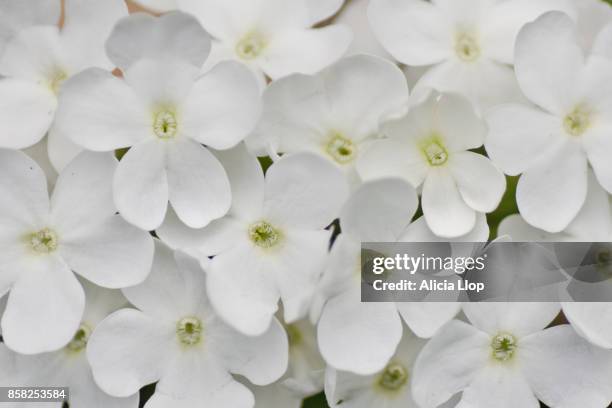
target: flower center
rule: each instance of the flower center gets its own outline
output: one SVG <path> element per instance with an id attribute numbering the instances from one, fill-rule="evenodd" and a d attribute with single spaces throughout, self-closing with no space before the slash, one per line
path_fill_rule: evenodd
<path id="1" fill-rule="evenodd" d="M 58 241 L 56 233 L 52 230 L 48 228 L 45 228 L 37 232 L 32 233 L 29 238 L 29 242 L 31 247 L 35 252 L 42 253 L 48 253 L 52 252 L 56 250 L 58 245 Z"/>
<path id="2" fill-rule="evenodd" d="M 464 33 L 458 35 L 456 39 L 455 48 L 456 53 L 459 58 L 460 59 L 467 62 L 472 62 L 479 58 L 481 52 L 480 47 L 478 42 L 473 35 Z"/>
<path id="3" fill-rule="evenodd" d="M 493 358 L 499 361 L 504 362 L 510 360 L 513 356 L 517 348 L 517 339 L 513 335 L 506 333 L 500 333 L 493 337 L 491 342 L 492 354 Z"/>
<path id="4" fill-rule="evenodd" d="M 269 248 L 275 246 L 280 240 L 280 232 L 269 223 L 265 221 L 260 221 L 253 224 L 249 227 L 248 232 L 250 240 L 258 246 L 264 248 Z"/>
<path id="5" fill-rule="evenodd" d="M 250 33 L 244 37 L 237 43 L 236 48 L 236 52 L 241 59 L 246 60 L 252 60 L 258 57 L 262 52 L 266 46 L 266 42 L 262 36 L 256 33 Z"/>
<path id="6" fill-rule="evenodd" d="M 161 111 L 155 115 L 153 126 L 153 129 L 156 136 L 161 139 L 170 139 L 176 136 L 178 127 L 178 123 L 175 114 L 169 111 Z"/>
<path id="7" fill-rule="evenodd" d="M 354 159 L 357 154 L 357 146 L 349 139 L 335 132 L 325 147 L 326 153 L 334 159 L 337 163 L 342 164 L 346 164 L 350 162 Z"/>
<path id="8" fill-rule="evenodd" d="M 563 124 L 566 131 L 569 135 L 576 136 L 580 136 L 587 130 L 590 125 L 590 116 L 588 112 L 582 108 L 577 107 L 564 118 Z"/>
<path id="9" fill-rule="evenodd" d="M 396 391 L 403 387 L 407 382 L 409 376 L 408 371 L 403 365 L 396 363 L 390 363 L 385 369 L 378 379 L 378 385 L 384 389 L 390 391 Z"/>
<path id="10" fill-rule="evenodd" d="M 434 136 L 428 139 L 427 139 L 421 143 L 421 150 L 427 161 L 431 166 L 440 166 L 446 163 L 448 159 L 448 152 L 443 142 L 438 138 L 438 137 Z"/>
<path id="11" fill-rule="evenodd" d="M 82 323 L 70 342 L 68 344 L 66 347 L 67 350 L 74 352 L 79 352 L 86 348 L 89 338 L 92 332 L 90 328 L 86 323 Z"/>
<path id="12" fill-rule="evenodd" d="M 59 68 L 55 68 L 51 73 L 48 78 L 48 85 L 51 90 L 54 94 L 58 95 L 61 87 L 68 78 L 68 74 L 63 70 Z"/>
<path id="13" fill-rule="evenodd" d="M 181 344 L 188 346 L 192 346 L 197 344 L 201 341 L 202 337 L 202 323 L 198 318 L 194 317 L 186 317 L 178 321 L 176 330 L 177 336 Z"/>

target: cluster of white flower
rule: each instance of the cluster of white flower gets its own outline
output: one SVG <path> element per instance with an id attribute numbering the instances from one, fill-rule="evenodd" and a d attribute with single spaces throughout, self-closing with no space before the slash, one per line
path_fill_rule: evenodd
<path id="1" fill-rule="evenodd" d="M 352 408 L 536 408 L 541 402 L 553 408 L 605 408 L 612 402 L 612 303 L 361 303 L 360 298 L 360 242 L 484 241 L 502 234 L 519 241 L 612 241 L 612 7 L 601 0 L 141 0 L 138 6 L 124 0 L 0 0 L 0 386 L 69 386 L 71 408 L 252 408 L 299 408 L 305 398 L 324 391 L 329 406 Z M 155 391 L 147 401 L 141 400 L 140 389 L 155 382 Z M 518 212 L 500 208 L 509 203 L 516 203 Z"/>

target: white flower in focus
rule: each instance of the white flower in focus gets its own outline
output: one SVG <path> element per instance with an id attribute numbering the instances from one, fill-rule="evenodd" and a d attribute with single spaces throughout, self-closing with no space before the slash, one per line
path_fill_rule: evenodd
<path id="1" fill-rule="evenodd" d="M 60 0 L 52 2 L 9 0 L 0 3 L 0 21 L 3 12 L 8 12 L 7 17 L 18 22 L 20 18 L 33 19 L 29 25 L 20 29 L 9 39 L 0 55 L 0 79 L 0 120 L 5 130 L 0 136 L 0 147 L 16 149 L 28 147 L 38 142 L 49 132 L 49 156 L 56 169 L 60 170 L 81 151 L 53 126 L 58 103 L 58 94 L 67 79 L 89 67 L 98 67 L 110 70 L 114 67 L 105 55 L 104 44 L 115 22 L 128 13 L 124 0 L 110 0 L 101 2 L 97 0 L 66 0 L 65 5 L 65 15 L 62 27 L 58 28 Z M 42 13 L 49 13 L 44 18 Z"/>
<path id="2" fill-rule="evenodd" d="M 235 62 L 220 63 L 203 76 L 199 74 L 200 68 L 183 58 L 153 59 L 147 57 L 150 50 L 136 49 L 145 56 L 134 63 L 129 53 L 110 46 L 111 54 L 128 64 L 124 71 L 124 80 L 102 70 L 90 69 L 72 78 L 64 85 L 56 124 L 62 133 L 87 150 L 106 151 L 131 147 L 120 162 L 114 176 L 113 193 L 117 208 L 125 219 L 143 229 L 150 230 L 157 228 L 163 221 L 169 201 L 183 223 L 198 229 L 226 214 L 231 204 L 230 188 L 226 173 L 218 161 L 203 144 L 216 149 L 227 149 L 237 144 L 254 128 L 259 117 L 261 104 L 258 86 L 249 70 Z M 131 24 L 118 24 L 118 30 L 130 30 Z M 131 19 L 132 24 L 147 23 L 146 19 Z M 172 23 L 171 18 L 159 19 L 159 24 Z"/>
<path id="3" fill-rule="evenodd" d="M 612 145 L 612 60 L 599 55 L 586 56 L 578 43 L 574 22 L 562 13 L 552 12 L 525 26 L 517 38 L 515 70 L 523 92 L 536 106 L 509 104 L 493 109 L 487 117 L 490 130 L 486 145 L 491 158 L 506 173 L 512 175 L 522 174 L 518 183 L 516 196 L 519 210 L 527 222 L 537 228 L 555 233 L 564 230 L 576 216 L 585 202 L 589 164 L 593 169 L 598 181 L 608 192 L 612 192 L 612 168 L 610 158 Z"/>
<path id="4" fill-rule="evenodd" d="M 264 109 L 262 117 L 254 136 L 246 140 L 252 149 L 260 152 L 270 150 L 284 153 L 311 152 L 323 157 L 341 169 L 354 185 L 359 181 L 354 167 L 357 160 L 374 140 L 379 137 L 379 122 L 388 115 L 405 108 L 408 102 L 408 88 L 402 72 L 391 62 L 375 57 L 362 55 L 345 58 L 315 76 L 293 75 L 273 82 L 264 93 Z"/>
<path id="5" fill-rule="evenodd" d="M 4 341 L 9 348 L 20 353 L 31 354 L 57 350 L 68 343 L 80 324 L 84 306 L 83 288 L 74 275 L 73 271 L 95 284 L 109 288 L 119 288 L 137 284 L 143 281 L 149 272 L 154 249 L 150 235 L 128 224 L 118 215 L 112 201 L 111 176 L 117 164 L 112 155 L 84 153 L 76 158 L 60 175 L 50 200 L 48 195 L 46 177 L 36 163 L 21 152 L 0 150 L 0 230 L 0 295 L 8 294 L 8 303 L 1 322 Z"/>
<path id="6" fill-rule="evenodd" d="M 382 370 L 373 374 L 365 376 L 343 371 L 338 371 L 331 367 L 327 368 L 326 372 L 325 391 L 327 400 L 332 408 L 369 408 L 376 407 L 399 408 L 418 408 L 412 397 L 411 384 L 413 377 L 413 366 L 419 352 L 426 342 L 413 335 L 409 330 L 405 330 L 401 341 L 394 355 Z"/>
<path id="7" fill-rule="evenodd" d="M 313 74 L 338 60 L 346 51 L 352 38 L 350 29 L 339 25 L 331 25 L 315 29 L 310 27 L 316 22 L 334 14 L 341 5 L 343 1 L 301 0 L 288 1 L 284 0 L 177 0 L 179 9 L 192 14 L 198 18 L 204 27 L 214 38 L 211 58 L 207 63 L 207 67 L 211 67 L 218 62 L 230 59 L 241 61 L 259 75 L 261 85 L 265 84 L 265 75 L 274 80 L 294 73 Z"/>
<path id="8" fill-rule="evenodd" d="M 200 230 L 190 230 L 181 225 L 171 214 L 157 231 L 158 235 L 172 246 L 207 256 L 216 255 L 206 268 L 208 293 L 212 305 L 223 319 L 243 333 L 256 336 L 267 329 L 276 310 L 279 297 L 282 301 L 285 322 L 290 324 L 306 315 L 319 277 L 326 262 L 331 232 L 325 229 L 337 216 L 348 195 L 348 186 L 341 172 L 327 161 L 309 153 L 303 153 L 284 156 L 267 170 L 265 178 L 257 159 L 249 154 L 241 144 L 233 150 L 216 152 L 231 179 L 233 203 L 229 214 Z"/>
<path id="9" fill-rule="evenodd" d="M 574 7 L 570 1 L 560 0 L 514 0 L 510 1 L 496 0 L 434 0 L 430 2 L 421 0 L 371 0 L 368 13 L 373 30 L 382 44 L 398 61 L 411 66 L 432 66 L 422 78 L 416 88 L 432 88 L 442 92 L 459 93 L 469 98 L 480 110 L 500 103 L 522 99 L 512 67 L 515 38 L 522 26 L 548 11 L 557 10 L 573 13 Z"/>
<path id="10" fill-rule="evenodd" d="M 574 329 L 583 337 L 597 346 L 608 349 L 612 349 L 612 310 L 612 304 L 601 302 L 566 302 L 562 304 L 564 314 Z"/>
<path id="11" fill-rule="evenodd" d="M 86 348 L 90 337 L 97 324 L 113 311 L 125 306 L 127 302 L 119 290 L 104 290 L 82 280 L 86 295 L 86 302 L 85 309 L 81 323 L 70 342 L 63 348 L 55 352 L 26 356 L 18 354 L 9 350 L 4 346 L 0 346 L 0 386 L 22 386 L 39 387 L 43 385 L 47 387 L 69 387 L 69 396 L 71 408 L 137 408 L 139 399 L 137 392 L 126 398 L 117 398 L 110 396 L 99 389 L 94 381 L 91 370 L 86 358 Z M 44 406 L 59 408 L 63 407 L 61 402 L 52 403 L 43 402 Z"/>
<path id="12" fill-rule="evenodd" d="M 144 385 L 158 381 L 155 393 L 144 407 L 188 407 L 199 406 L 249 408 L 254 404 L 252 393 L 232 377 L 232 374 L 243 376 L 256 385 L 271 384 L 286 371 L 288 348 L 287 337 L 280 323 L 275 318 L 267 330 L 259 337 L 244 336 L 226 325 L 212 309 L 206 295 L 205 274 L 196 260 L 179 252 L 174 252 L 157 240 L 152 272 L 145 282 L 123 291 L 128 300 L 139 309 L 122 309 L 112 314 L 99 324 L 90 339 L 87 352 L 96 382 L 105 392 L 118 397 L 130 395 L 138 391 Z"/>
<path id="13" fill-rule="evenodd" d="M 365 183 L 353 193 L 341 212 L 340 225 L 342 232 L 337 238 L 332 248 L 328 264 L 319 284 L 311 311 L 311 319 L 318 322 L 318 342 L 322 355 L 329 365 L 339 370 L 369 375 L 383 369 L 393 355 L 402 336 L 402 318 L 418 337 L 430 337 L 442 326 L 453 318 L 460 309 L 459 303 L 447 302 L 434 303 L 426 302 L 415 303 L 361 302 L 361 283 L 360 242 L 386 242 L 407 241 L 426 242 L 439 240 L 420 219 L 410 224 L 418 203 L 415 190 L 407 183 L 394 178 Z M 475 230 L 460 239 L 470 242 L 487 240 L 488 228 L 484 216 L 480 216 Z"/>
<path id="14" fill-rule="evenodd" d="M 435 408 L 462 390 L 462 398 L 457 407 L 540 408 L 539 400 L 552 407 L 607 407 L 612 399 L 612 387 L 609 381 L 612 370 L 612 353 L 590 345 L 567 324 L 544 329 L 561 310 L 557 303 L 490 303 L 480 304 L 470 303 L 463 306 L 464 311 L 471 324 L 455 320 L 443 327 L 424 347 L 415 364 L 413 383 L 413 396 L 421 408 Z"/>
<path id="15" fill-rule="evenodd" d="M 498 236 L 506 235 L 511 237 L 514 241 L 557 242 L 567 241 L 604 242 L 612 241 L 612 197 L 600 186 L 593 173 L 589 171 L 587 198 L 575 219 L 563 231 L 556 233 L 551 233 L 534 227 L 527 223 L 520 214 L 513 214 L 503 219 L 498 228 Z"/>
<path id="16" fill-rule="evenodd" d="M 382 132 L 389 138 L 377 141 L 357 162 L 357 171 L 364 180 L 369 180 L 388 177 L 399 177 L 409 182 L 416 188 L 422 185 L 422 205 L 425 218 L 430 229 L 438 236 L 450 238 L 465 235 L 474 228 L 478 213 L 491 212 L 497 207 L 505 190 L 506 183 L 503 175 L 487 157 L 468 150 L 482 146 L 487 130 L 485 123 L 477 116 L 471 104 L 457 95 L 432 93 L 424 101 L 416 105 L 402 118 L 391 120 L 382 125 Z"/>
<path id="17" fill-rule="evenodd" d="M 341 12 L 335 20 L 336 23 L 343 24 L 349 27 L 353 33 L 353 39 L 347 53 L 348 55 L 359 54 L 366 54 L 380 57 L 393 61 L 393 57 L 385 50 L 374 34 L 367 16 L 367 11 L 370 0 L 351 0 Z"/>

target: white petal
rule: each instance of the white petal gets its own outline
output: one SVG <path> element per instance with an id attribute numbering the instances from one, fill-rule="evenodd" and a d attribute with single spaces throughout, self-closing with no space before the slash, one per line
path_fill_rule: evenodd
<path id="1" fill-rule="evenodd" d="M 207 292 L 211 303 L 219 315 L 230 325 L 245 334 L 255 336 L 264 333 L 268 328 L 277 308 L 277 303 L 280 296 L 272 275 L 265 268 L 265 261 L 250 242 L 236 243 L 234 248 L 214 257 L 207 272 Z"/>
<path id="2" fill-rule="evenodd" d="M 538 228 L 551 232 L 558 232 L 564 229 L 575 217 L 584 203 L 587 191 L 587 161 L 579 146 L 571 142 L 567 142 L 564 146 L 525 172 L 519 180 L 516 196 L 518 206 L 521 213 L 528 223 Z"/>
<path id="3" fill-rule="evenodd" d="M 603 348 L 612 349 L 612 311 L 612 306 L 607 303 L 587 303 L 569 302 L 563 304 L 563 312 L 573 327 L 580 335 L 596 345 Z"/>
<path id="4" fill-rule="evenodd" d="M 397 0 L 376 0 L 370 2 L 368 13 L 369 20 L 375 34 L 384 47 L 398 60 L 408 65 L 429 65 L 437 63 L 451 56 L 452 50 L 452 34 L 445 16 L 436 6 L 422 1 L 414 0 L 409 1 Z"/>
<path id="5" fill-rule="evenodd" d="M 176 343 L 174 326 L 162 323 L 158 319 L 150 317 L 137 310 L 131 309 L 123 309 L 112 314 L 99 324 L 89 340 L 87 350 L 87 357 L 91 365 L 96 383 L 108 394 L 119 397 L 126 397 L 136 392 L 143 386 L 156 381 L 162 377 L 170 360 L 174 356 L 172 352 Z"/>
<path id="6" fill-rule="evenodd" d="M 183 132 L 190 137 L 215 149 L 227 149 L 233 147 L 242 140 L 254 129 L 261 112 L 261 98 L 258 84 L 252 72 L 241 64 L 233 61 L 226 61 L 218 64 L 196 81 L 182 108 L 183 122 Z"/>
<path id="7" fill-rule="evenodd" d="M 572 108 L 567 104 L 572 103 L 573 91 L 573 84 L 584 64 L 583 52 L 578 44 L 573 21 L 566 14 L 559 12 L 549 12 L 539 18 L 535 22 L 527 24 L 520 32 L 517 38 L 515 56 L 515 71 L 523 93 L 532 101 L 548 111 L 562 115 L 566 109 Z M 550 48 L 551 42 L 557 45 Z"/>
<path id="8" fill-rule="evenodd" d="M 455 317 L 461 309 L 461 304 L 452 302 L 434 302 L 404 303 L 398 302 L 397 308 L 405 322 L 416 335 L 423 338 L 429 338 L 436 334 L 438 330 Z"/>
<path id="9" fill-rule="evenodd" d="M 231 213 L 243 219 L 251 220 L 260 217 L 263 208 L 264 192 L 264 177 L 263 170 L 259 162 L 255 156 L 248 152 L 244 144 L 241 144 L 231 149 L 213 152 L 226 170 L 230 183 L 232 196 Z"/>
<path id="10" fill-rule="evenodd" d="M 147 14 L 133 14 L 119 21 L 113 30 L 112 34 L 107 41 L 106 48 L 109 57 L 117 67 L 123 70 L 127 69 L 135 62 L 143 58 L 156 58 L 162 55 L 166 58 L 174 58 L 183 59 L 198 67 L 202 66 L 210 51 L 210 38 L 195 17 L 181 12 L 171 12 L 156 18 Z"/>
<path id="11" fill-rule="evenodd" d="M 175 0 L 134 0 L 134 2 L 150 10 L 157 12 L 165 12 L 176 9 L 177 5 Z"/>
<path id="12" fill-rule="evenodd" d="M 28 147 L 35 144 L 43 138 L 51 125 L 53 121 L 57 104 L 57 100 L 54 94 L 40 85 L 24 80 L 8 78 L 0 78 L 0 120 L 9 131 L 0 132 L 0 147 L 16 149 Z"/>
<path id="13" fill-rule="evenodd" d="M 356 191 L 352 195 L 343 208 L 340 217 L 340 223 L 343 233 L 351 234 L 360 240 L 366 242 L 395 242 L 400 234 L 410 222 L 418 207 L 418 198 L 415 189 L 405 182 L 398 179 L 385 179 L 381 180 L 365 183 Z"/>
<path id="14" fill-rule="evenodd" d="M 205 404 L 212 407 L 221 406 L 225 408 L 235 408 L 252 407 L 254 403 L 253 399 L 253 395 L 249 389 L 235 380 L 223 381 L 221 386 L 215 388 L 216 383 L 212 384 L 208 382 L 205 384 L 215 387 L 211 392 L 203 392 L 192 397 L 185 397 L 178 399 L 171 395 L 164 394 L 157 392 L 147 401 L 146 408 L 191 408 L 200 404 Z"/>
<path id="15" fill-rule="evenodd" d="M 494 403 L 496 407 L 505 408 L 523 407 L 528 408 L 539 408 L 540 404 L 534 395 L 528 383 L 520 371 L 503 365 L 498 365 L 492 364 L 483 369 L 473 380 L 463 392 L 461 400 L 457 407 L 460 408 L 467 408 L 491 406 Z"/>
<path id="16" fill-rule="evenodd" d="M 310 229 L 318 229 L 326 227 L 338 216 L 341 207 L 348 197 L 348 186 L 345 178 L 338 168 L 329 162 L 312 154 L 304 153 L 285 156 L 269 168 L 266 175 L 265 196 L 265 209 L 266 215 L 272 223 Z M 325 182 L 313 183 L 313 180 L 325 180 Z"/>
<path id="17" fill-rule="evenodd" d="M 2 330 L 4 341 L 9 348 L 23 354 L 32 354 L 56 350 L 68 343 L 76 331 L 80 323 L 84 307 L 84 292 L 76 278 L 67 266 L 59 257 L 49 255 L 43 260 L 36 260 L 30 263 L 30 270 L 23 270 L 21 276 L 15 283 L 10 293 L 6 309 L 2 318 Z"/>
<path id="18" fill-rule="evenodd" d="M 123 217 L 129 222 L 145 230 L 152 230 L 161 225 L 167 208 L 169 193 L 166 168 L 166 149 L 162 142 L 153 140 L 142 143 L 131 148 L 121 160 L 114 175 L 113 190 L 115 205 Z"/>
<path id="19" fill-rule="evenodd" d="M 590 345 L 582 338 L 568 325 L 562 325 L 547 329 L 542 332 L 536 333 L 522 340 L 520 346 L 521 352 L 520 356 L 523 369 L 531 387 L 540 400 L 549 406 L 566 408 L 573 407 L 603 407 L 610 403 L 612 388 L 608 380 L 612 374 L 612 355 L 609 351 Z"/>
<path id="20" fill-rule="evenodd" d="M 468 206 L 460 194 L 457 186 L 451 174 L 445 169 L 436 169 L 430 171 L 423 185 L 422 204 L 424 215 L 428 225 L 435 234 L 439 236 L 452 238 L 467 234 L 473 229 L 476 221 L 476 214 L 474 210 Z"/>
<path id="21" fill-rule="evenodd" d="M 228 212 L 231 202 L 231 193 L 229 181 L 226 173 L 219 161 L 204 147 L 191 140 L 178 140 L 173 143 L 169 143 L 166 150 L 167 158 L 166 171 L 169 190 L 169 200 L 178 217 L 188 226 L 194 228 L 202 228 L 213 220 L 221 217 Z"/>
<path id="22" fill-rule="evenodd" d="M 111 153 L 102 153 L 84 152 L 68 165 L 60 175 L 56 183 L 51 200 L 51 218 L 54 225 L 61 232 L 69 232 L 75 229 L 86 227 L 93 223 L 97 223 L 103 218 L 108 218 L 116 212 L 112 196 L 112 178 L 118 162 Z M 80 203 L 76 208 L 75 203 Z"/>
<path id="23" fill-rule="evenodd" d="M 255 385 L 267 385 L 277 380 L 285 373 L 288 363 L 288 340 L 284 329 L 277 320 L 273 319 L 267 331 L 260 336 L 254 337 L 244 335 L 228 327 L 215 327 L 215 331 L 211 335 L 210 343 L 211 351 L 219 356 L 229 371 L 245 377 Z"/>
<path id="24" fill-rule="evenodd" d="M 31 228 L 43 228 L 47 226 L 49 210 L 49 201 L 45 174 L 34 161 L 22 152 L 0 149 L 0 194 L 3 198 L 0 202 L 0 219 L 2 219 L 4 231 L 0 231 L 0 239 L 4 240 L 4 233 L 9 229 L 8 225 L 13 225 L 13 232 L 33 232 L 38 230 L 26 231 Z"/>
<path id="25" fill-rule="evenodd" d="M 61 32 L 63 44 L 67 51 L 70 64 L 80 70 L 93 66 L 112 70 L 113 66 L 107 57 L 104 48 L 105 43 L 117 21 L 128 14 L 128 10 L 124 0 L 109 0 L 102 3 L 96 0 L 66 0 L 64 10 L 64 20 Z"/>
<path id="26" fill-rule="evenodd" d="M 610 193 L 612 193 L 612 166 L 610 160 L 608 160 L 609 155 L 612 150 L 612 143 L 609 136 L 612 131 L 612 123 L 607 123 L 597 129 L 584 135 L 583 141 L 583 145 L 590 163 L 601 186 Z"/>
<path id="27" fill-rule="evenodd" d="M 25 153 L 30 157 L 35 160 L 38 165 L 39 165 L 46 175 L 47 179 L 47 183 L 50 190 L 56 182 L 58 175 L 57 171 L 54 168 L 50 160 L 48 150 L 48 139 L 43 139 L 38 143 L 28 148 L 21 150 Z"/>
<path id="28" fill-rule="evenodd" d="M 612 58 L 612 23 L 609 23 L 599 32 L 596 38 L 591 51 L 593 55 L 597 55 L 604 56 L 608 58 Z"/>
<path id="29" fill-rule="evenodd" d="M 383 369 L 395 352 L 402 335 L 402 327 L 401 320 L 394 304 L 384 303 L 360 303 L 359 298 L 359 293 L 350 291 L 329 300 L 324 308 L 318 324 L 318 342 L 321 353 L 327 363 L 337 369 L 354 372 L 363 375 L 372 374 Z"/>
<path id="30" fill-rule="evenodd" d="M 424 408 L 435 408 L 469 385 L 477 374 L 490 360 L 490 337 L 484 333 L 465 323 L 455 320 L 442 328 L 433 339 L 426 344 L 416 361 L 411 385 L 415 401 Z"/>
<path id="31" fill-rule="evenodd" d="M 214 37 L 222 40 L 235 39 L 244 34 L 245 27 L 251 27 L 255 25 L 257 18 L 260 14 L 260 8 L 261 2 L 257 2 L 250 0 L 235 0 L 230 3 L 213 0 L 176 0 L 179 9 L 197 17 L 207 31 Z"/>
<path id="32" fill-rule="evenodd" d="M 95 230 L 74 230 L 61 236 L 62 244 L 59 250 L 62 256 L 75 272 L 100 286 L 108 288 L 121 288 L 141 283 L 149 273 L 153 256 L 153 245 L 152 238 L 148 233 L 129 224 L 117 214 L 101 220 L 96 225 L 88 224 Z"/>
<path id="33" fill-rule="evenodd" d="M 143 103 L 124 81 L 114 76 L 108 72 L 96 69 L 89 69 L 71 78 L 63 85 L 55 124 L 57 131 L 73 140 L 77 144 L 89 150 L 98 151 L 107 151 L 131 146 L 151 136 L 150 131 L 152 120 Z"/>
<path id="34" fill-rule="evenodd" d="M 275 36 L 267 47 L 260 63 L 261 67 L 270 78 L 277 79 L 295 73 L 313 74 L 339 60 L 346 51 L 352 39 L 352 34 L 347 27 L 339 25 L 331 25 L 322 28 L 314 29 L 298 29 L 288 30 L 281 35 Z"/>
<path id="35" fill-rule="evenodd" d="M 17 0 L 6 0 L 2 2 L 0 14 L 0 55 L 6 43 L 18 30 L 29 26 L 42 25 L 54 25 L 59 22 L 61 11 L 61 5 L 55 0 L 36 0 L 25 2 Z"/>
<path id="36" fill-rule="evenodd" d="M 49 160 L 55 172 L 60 172 L 77 156 L 81 153 L 84 149 L 77 145 L 68 137 L 60 133 L 55 126 L 52 126 L 48 133 L 48 136 L 46 140 L 48 153 L 47 154 L 47 160 Z"/>
<path id="37" fill-rule="evenodd" d="M 173 321 L 179 317 L 192 315 L 199 311 L 200 306 L 205 305 L 207 300 L 203 298 L 205 291 L 205 273 L 198 267 L 193 266 L 194 260 L 181 253 L 175 252 L 159 240 L 155 240 L 155 253 L 150 274 L 144 282 L 136 286 L 123 289 L 123 293 L 130 302 L 148 315 L 153 316 L 162 321 Z"/>
<path id="38" fill-rule="evenodd" d="M 506 235 L 510 237 L 515 241 L 520 242 L 527 242 L 532 241 L 536 242 L 551 241 L 559 240 L 559 234 L 552 234 L 529 225 L 520 214 L 512 214 L 512 215 L 505 217 L 499 225 L 498 230 L 498 236 L 502 236 Z"/>
<path id="39" fill-rule="evenodd" d="M 546 327 L 559 313 L 560 309 L 560 305 L 556 303 L 523 303 L 519 302 L 509 303 L 498 302 L 489 304 L 475 303 L 467 303 L 463 305 L 464 312 L 473 325 L 487 333 L 494 335 L 500 332 L 507 332 L 520 337 L 539 331 Z"/>
<path id="40" fill-rule="evenodd" d="M 610 201 L 608 192 L 603 189 L 597 180 L 592 171 L 589 171 L 588 178 L 587 196 L 584 203 L 575 219 L 569 224 L 565 231 L 568 234 L 572 236 L 573 240 L 606 241 L 610 238 L 612 230 L 612 202 Z"/>
<path id="41" fill-rule="evenodd" d="M 448 242 L 486 242 L 490 234 L 489 228 L 485 214 L 479 213 L 476 216 L 476 224 L 473 229 L 464 235 L 450 239 L 441 237 L 435 234 L 431 231 L 426 222 L 425 217 L 421 217 L 410 224 L 397 240 L 400 242 Z"/>
<path id="42" fill-rule="evenodd" d="M 516 104 L 507 104 L 490 110 L 486 116 L 489 131 L 485 145 L 487 152 L 495 163 L 506 173 L 510 175 L 518 175 L 535 164 L 548 152 L 553 151 L 563 143 L 564 139 L 559 118 L 535 108 Z"/>
<path id="43" fill-rule="evenodd" d="M 467 205 L 479 212 L 492 212 L 499 204 L 506 188 L 506 181 L 502 172 L 494 166 L 489 159 L 482 155 L 467 151 L 454 154 L 451 158 L 450 169 L 455 180 L 460 193 Z"/>
<path id="44" fill-rule="evenodd" d="M 313 25 L 332 16 L 339 11 L 345 0 L 307 0 L 308 6 L 310 11 L 311 21 Z"/>

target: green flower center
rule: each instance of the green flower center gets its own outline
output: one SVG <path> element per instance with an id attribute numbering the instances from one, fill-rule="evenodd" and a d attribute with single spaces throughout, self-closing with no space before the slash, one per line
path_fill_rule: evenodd
<path id="1" fill-rule="evenodd" d="M 195 317 L 186 317 L 178 321 L 176 329 L 177 336 L 181 344 L 188 346 L 193 346 L 201 342 L 202 337 L 202 333 L 203 329 L 201 321 Z"/>
<path id="2" fill-rule="evenodd" d="M 492 354 L 493 358 L 499 361 L 504 362 L 510 360 L 514 355 L 517 348 L 517 339 L 512 335 L 508 333 L 500 333 L 493 337 L 491 342 Z"/>
<path id="3" fill-rule="evenodd" d="M 458 57 L 462 60 L 468 62 L 474 61 L 480 57 L 481 53 L 480 47 L 478 42 L 473 35 L 464 33 L 458 35 L 456 39 L 455 46 L 455 50 Z"/>
<path id="4" fill-rule="evenodd" d="M 29 237 L 29 243 L 31 247 L 35 252 L 43 254 L 52 252 L 56 250 L 58 246 L 58 242 L 57 235 L 54 231 L 48 228 L 45 228 L 37 232 L 32 233 Z"/>
<path id="5" fill-rule="evenodd" d="M 275 246 L 280 240 L 280 232 L 269 223 L 265 221 L 260 221 L 251 225 L 248 230 L 248 234 L 251 241 L 256 245 L 263 248 L 269 248 Z"/>
<path id="6" fill-rule="evenodd" d="M 235 49 L 237 54 L 241 59 L 246 60 L 251 60 L 255 59 L 260 56 L 262 52 L 266 46 L 266 42 L 262 36 L 256 33 L 250 33 L 241 39 L 237 44 Z"/>
<path id="7" fill-rule="evenodd" d="M 84 323 L 82 323 L 70 342 L 67 344 L 66 349 L 72 352 L 79 352 L 85 349 L 92 331 L 88 325 Z"/>
<path id="8" fill-rule="evenodd" d="M 569 135 L 574 136 L 580 136 L 589 128 L 590 124 L 590 114 L 585 110 L 579 107 L 578 107 L 565 116 L 563 123 L 565 130 Z"/>
<path id="9" fill-rule="evenodd" d="M 169 111 L 161 111 L 155 115 L 154 120 L 153 126 L 153 130 L 156 136 L 161 139 L 170 139 L 175 137 L 177 133 L 178 129 L 178 123 L 175 114 Z"/>
<path id="10" fill-rule="evenodd" d="M 390 391 L 396 391 L 402 388 L 407 382 L 409 377 L 408 370 L 402 365 L 398 363 L 390 363 L 384 370 L 378 379 L 378 385 L 385 390 Z"/>
<path id="11" fill-rule="evenodd" d="M 448 158 L 448 152 L 444 144 L 440 138 L 436 136 L 433 136 L 423 141 L 422 141 L 420 145 L 421 151 L 429 164 L 434 167 L 443 165 L 447 162 Z"/>
<path id="12" fill-rule="evenodd" d="M 346 164 L 354 160 L 354 159 L 357 154 L 357 146 L 349 139 L 335 132 L 327 144 L 326 143 L 325 149 L 326 153 L 334 159 L 337 163 L 342 164 Z"/>

